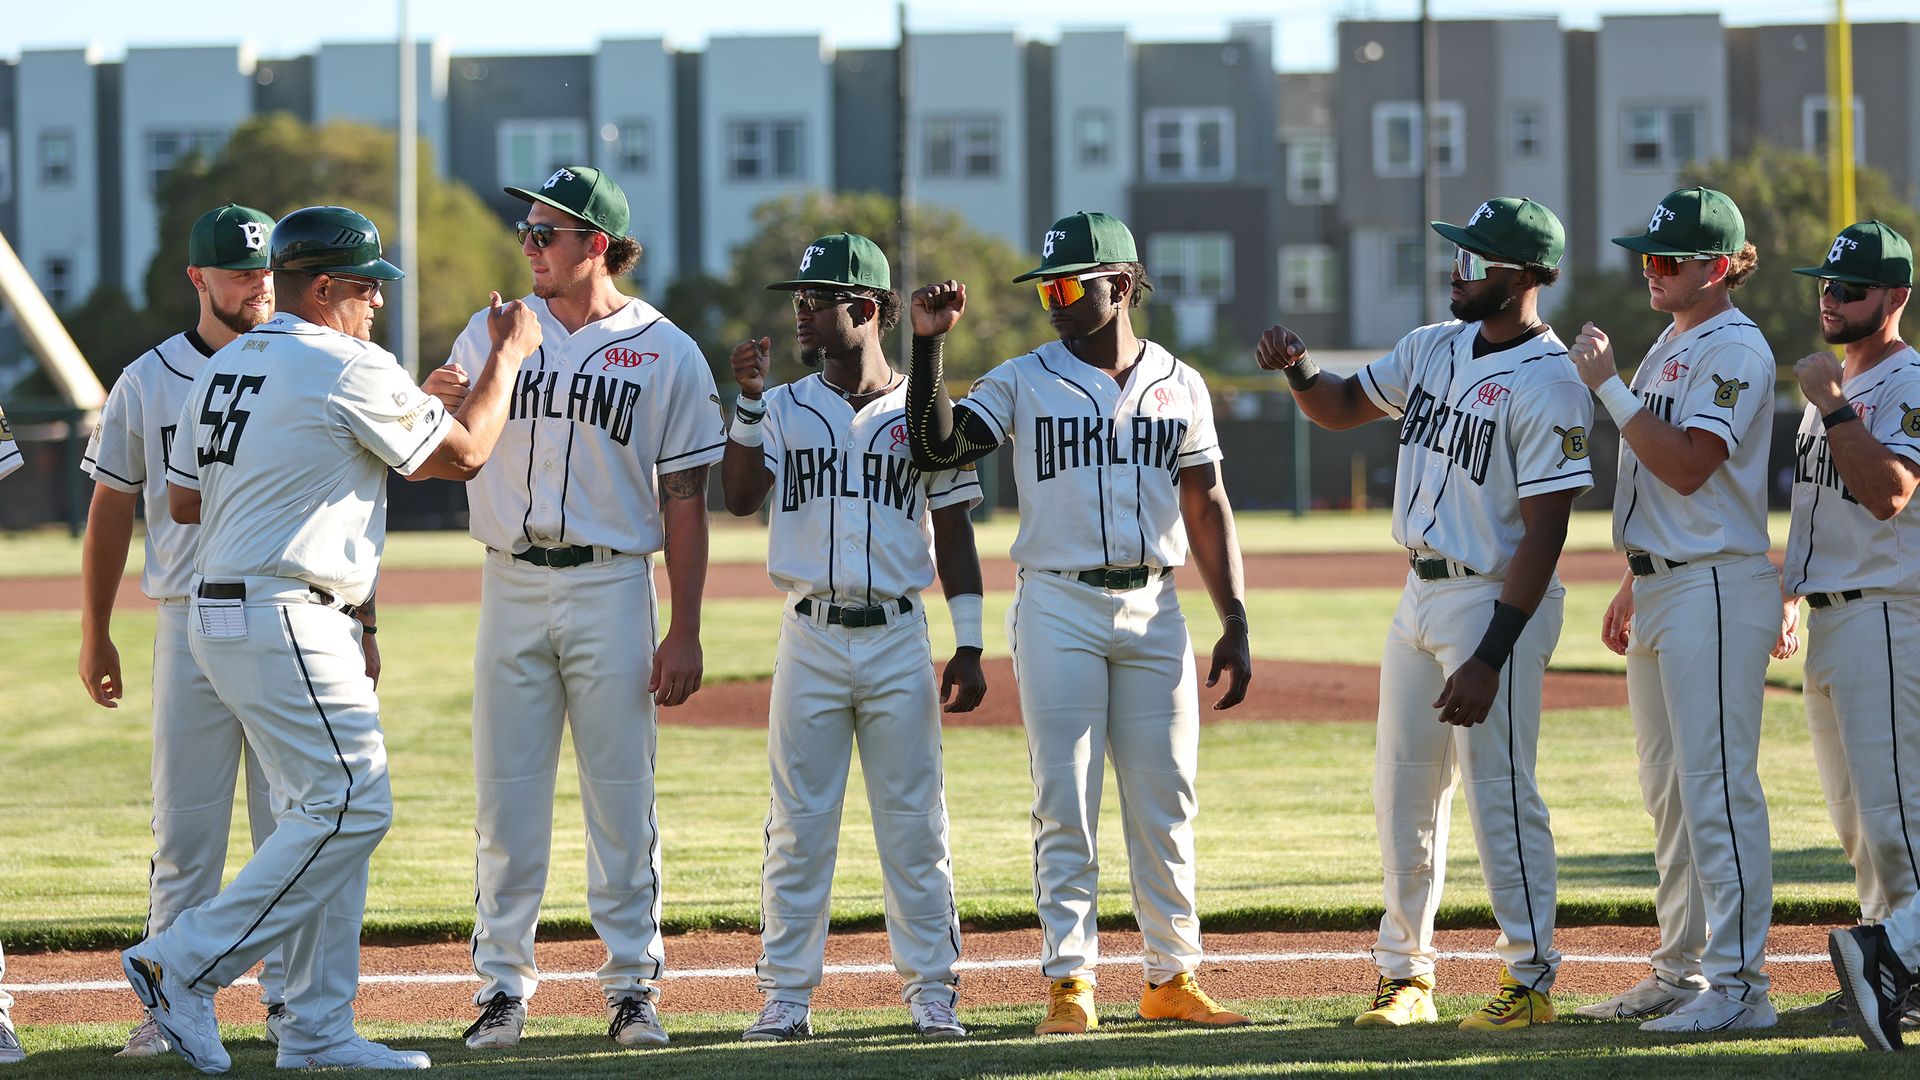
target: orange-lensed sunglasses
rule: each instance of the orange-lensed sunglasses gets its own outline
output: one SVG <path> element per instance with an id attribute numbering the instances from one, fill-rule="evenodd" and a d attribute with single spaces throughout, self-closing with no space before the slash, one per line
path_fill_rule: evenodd
<path id="1" fill-rule="evenodd" d="M 1094 279 L 1116 276 L 1122 271 L 1097 271 L 1078 275 L 1062 277 L 1036 282 L 1036 288 L 1043 308 L 1049 309 L 1068 306 L 1078 301 L 1085 295 L 1086 289 L 1083 282 Z"/>
<path id="2" fill-rule="evenodd" d="M 1705 261 L 1715 260 L 1723 256 L 1712 254 L 1700 254 L 1685 256 L 1677 256 L 1642 254 L 1642 269 L 1650 269 L 1654 276 L 1667 277 L 1679 274 L 1682 262 Z"/>

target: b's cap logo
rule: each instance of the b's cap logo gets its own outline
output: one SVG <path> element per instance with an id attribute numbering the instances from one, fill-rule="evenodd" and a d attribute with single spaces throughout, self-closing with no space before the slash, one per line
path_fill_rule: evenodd
<path id="1" fill-rule="evenodd" d="M 1475 223 L 1484 218 L 1490 221 L 1494 218 L 1495 212 L 1490 202 L 1483 202 L 1468 220 L 1465 227 L 1471 229 Z"/>
<path id="2" fill-rule="evenodd" d="M 1676 220 L 1676 213 L 1664 205 L 1660 205 L 1655 208 L 1648 226 L 1648 233 L 1656 233 L 1664 222 Z"/>
<path id="3" fill-rule="evenodd" d="M 1049 230 L 1043 235 L 1042 258 L 1049 258 L 1053 255 L 1055 242 L 1067 239 L 1068 233 L 1058 230 Z"/>
<path id="4" fill-rule="evenodd" d="M 1741 391 L 1749 388 L 1750 384 L 1744 381 L 1722 379 L 1717 374 L 1711 377 L 1717 386 L 1712 401 L 1718 406 L 1731 409 L 1735 406 Z"/>
<path id="5" fill-rule="evenodd" d="M 1826 262 L 1835 263 L 1839 261 L 1847 251 L 1857 249 L 1858 245 L 1856 241 L 1844 236 L 1838 236 L 1835 240 L 1829 251 Z"/>
<path id="6" fill-rule="evenodd" d="M 252 221 L 237 223 L 243 235 L 243 241 L 247 250 L 256 252 L 265 249 L 268 237 L 267 227 L 265 223 Z"/>
<path id="7" fill-rule="evenodd" d="M 816 255 L 826 255 L 826 248 L 816 245 L 811 245 L 805 249 L 798 269 L 803 272 L 809 269 L 812 258 Z"/>
<path id="8" fill-rule="evenodd" d="M 1586 459 L 1589 451 L 1586 428 L 1582 426 L 1563 428 L 1556 426 L 1554 430 L 1561 440 L 1562 460 L 1560 464 L 1564 465 L 1568 461 Z"/>
<path id="9" fill-rule="evenodd" d="M 1902 432 L 1909 436 L 1920 438 L 1920 408 L 1909 407 L 1904 401 L 1901 405 L 1903 412 L 1901 424 Z"/>
<path id="10" fill-rule="evenodd" d="M 571 181 L 577 179 L 576 175 L 566 168 L 559 168 L 542 186 L 543 190 L 554 188 L 563 181 Z"/>

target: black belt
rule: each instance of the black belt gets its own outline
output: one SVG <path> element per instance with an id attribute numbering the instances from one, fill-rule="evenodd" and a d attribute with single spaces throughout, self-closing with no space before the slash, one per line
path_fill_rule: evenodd
<path id="1" fill-rule="evenodd" d="M 835 605 L 826 605 L 826 621 L 830 624 L 853 628 L 884 625 L 888 622 L 890 613 L 907 614 L 913 609 L 910 600 L 903 596 L 894 601 L 863 607 Z M 803 598 L 794 605 L 794 612 L 804 616 L 812 616 L 815 602 L 810 598 Z"/>
<path id="2" fill-rule="evenodd" d="M 207 582 L 203 581 L 197 589 L 197 594 L 201 599 L 220 600 L 246 600 L 246 591 L 244 583 L 234 582 Z M 352 618 L 357 614 L 359 607 L 339 601 L 331 592 L 309 585 L 308 592 L 309 602 L 333 608 Z"/>
<path id="3" fill-rule="evenodd" d="M 1410 566 L 1418 580 L 1431 581 L 1476 576 L 1476 571 L 1443 557 L 1420 557 L 1410 551 L 1409 556 Z"/>
<path id="4" fill-rule="evenodd" d="M 1171 567 L 1156 568 L 1145 566 L 1122 568 L 1106 567 L 1080 571 L 1047 571 L 1060 576 L 1067 577 L 1088 585 L 1113 591 L 1130 591 L 1143 587 L 1151 581 L 1168 577 L 1173 572 Z"/>
<path id="5" fill-rule="evenodd" d="M 1657 557 L 1645 552 L 1629 552 L 1627 556 L 1630 571 L 1635 576 L 1648 576 L 1659 572 L 1662 563 L 1669 570 L 1686 565 L 1686 561 L 1680 561 L 1660 559 L 1656 561 Z"/>
<path id="6" fill-rule="evenodd" d="M 1807 595 L 1806 600 L 1811 607 L 1821 609 L 1860 599 L 1864 594 L 1862 590 L 1853 589 L 1834 593 L 1816 593 Z"/>
<path id="7" fill-rule="evenodd" d="M 534 547 L 512 554 L 515 560 L 551 568 L 565 568 L 592 563 L 595 549 L 591 546 L 573 545 L 564 547 L 548 548 Z"/>

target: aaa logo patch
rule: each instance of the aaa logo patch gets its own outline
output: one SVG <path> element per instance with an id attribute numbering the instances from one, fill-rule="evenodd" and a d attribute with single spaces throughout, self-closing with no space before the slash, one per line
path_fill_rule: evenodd
<path id="1" fill-rule="evenodd" d="M 1901 406 L 1903 412 L 1901 426 L 1902 432 L 1911 437 L 1920 438 L 1920 408 L 1910 407 L 1902 401 Z"/>
<path id="2" fill-rule="evenodd" d="M 1713 403 L 1721 407 L 1730 409 L 1735 406 L 1741 391 L 1749 388 L 1750 384 L 1744 381 L 1734 380 L 1725 380 L 1714 374 L 1712 377 L 1716 387 L 1713 397 Z"/>
<path id="3" fill-rule="evenodd" d="M 1589 451 L 1587 429 L 1583 426 L 1576 426 L 1572 428 L 1563 428 L 1556 426 L 1553 431 L 1560 436 L 1563 457 L 1561 465 L 1571 460 L 1581 460 L 1587 458 Z"/>

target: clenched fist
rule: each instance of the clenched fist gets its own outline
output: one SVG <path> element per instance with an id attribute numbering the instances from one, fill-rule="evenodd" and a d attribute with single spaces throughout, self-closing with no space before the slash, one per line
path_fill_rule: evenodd
<path id="1" fill-rule="evenodd" d="M 757 340 L 748 340 L 737 345 L 729 358 L 732 374 L 741 391 L 741 395 L 750 399 L 759 399 L 765 390 L 770 370 L 770 338 L 764 337 Z"/>
<path id="2" fill-rule="evenodd" d="M 942 335 L 952 330 L 963 314 L 966 306 L 966 286 L 952 279 L 938 283 L 926 285 L 914 292 L 911 297 L 910 314 L 913 332 L 916 336 L 931 337 Z"/>
<path id="3" fill-rule="evenodd" d="M 1307 357 L 1307 348 L 1303 340 L 1295 333 L 1282 326 L 1274 325 L 1264 332 L 1256 348 L 1256 360 L 1263 370 L 1287 370 Z"/>
<path id="4" fill-rule="evenodd" d="M 1586 322 L 1568 350 L 1581 380 L 1591 389 L 1596 390 L 1618 374 L 1609 337 L 1592 322 Z"/>
<path id="5" fill-rule="evenodd" d="M 1824 414 L 1834 411 L 1847 402 L 1842 390 L 1843 369 L 1840 361 L 1830 352 L 1820 352 L 1806 357 L 1796 362 L 1794 369 L 1802 394 Z"/>
<path id="6" fill-rule="evenodd" d="M 496 355 L 518 362 L 530 355 L 541 345 L 543 335 L 537 316 L 525 303 L 517 299 L 504 303 L 496 291 L 490 294 L 490 308 L 487 317 L 489 335 Z"/>

